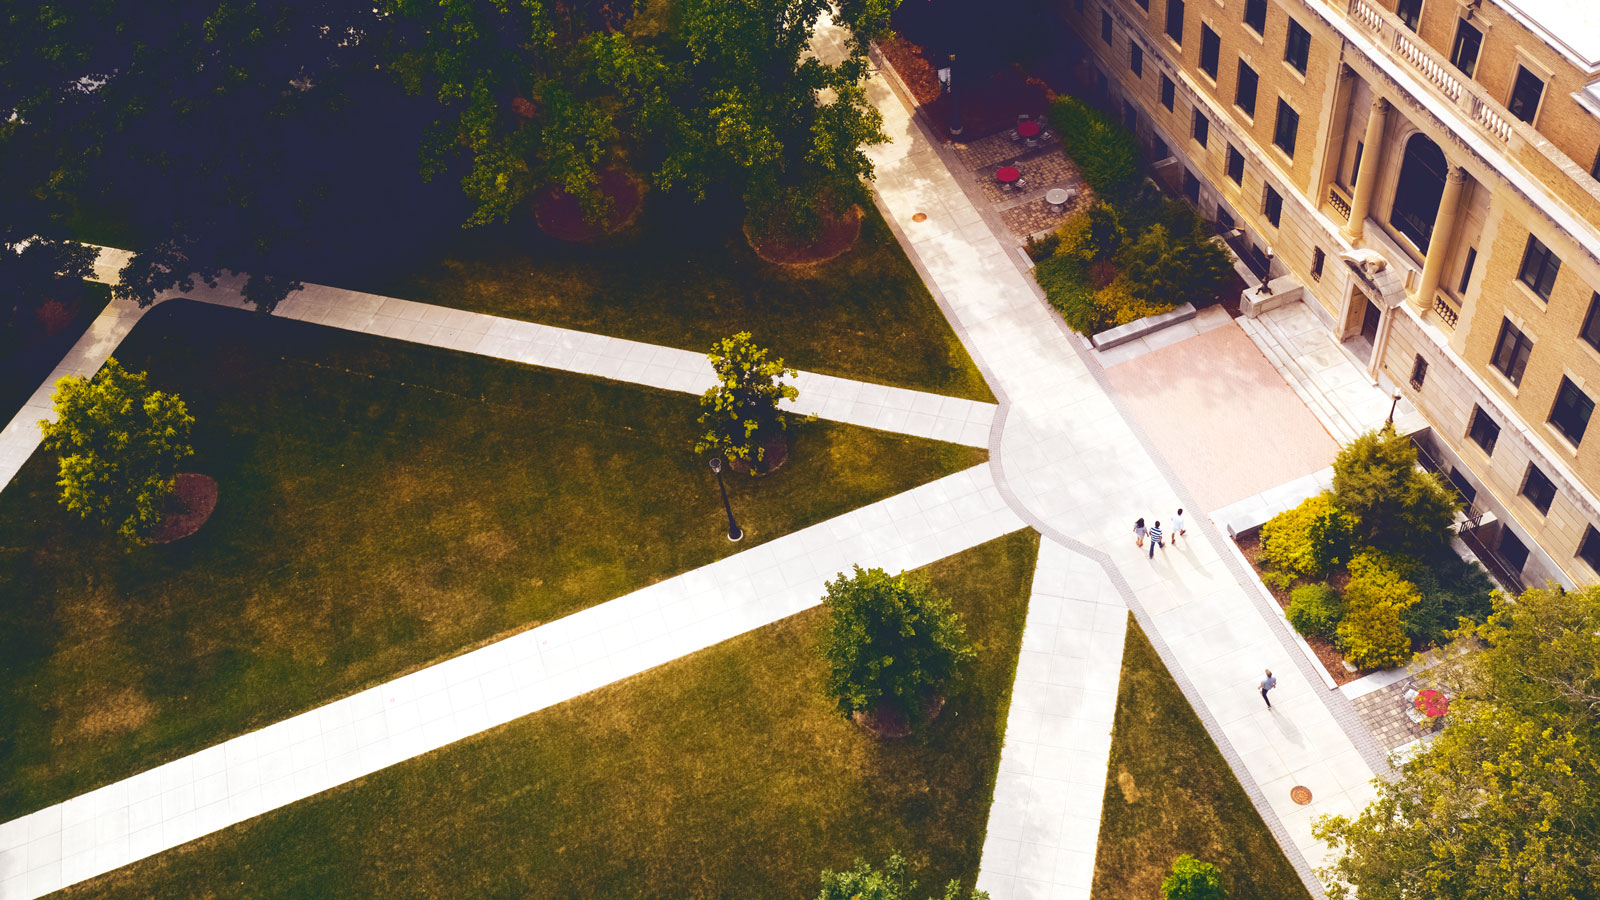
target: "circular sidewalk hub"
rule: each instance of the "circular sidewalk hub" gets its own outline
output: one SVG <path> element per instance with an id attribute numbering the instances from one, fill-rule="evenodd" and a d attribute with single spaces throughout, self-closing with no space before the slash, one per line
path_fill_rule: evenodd
<path id="1" fill-rule="evenodd" d="M 1290 792 L 1291 799 L 1298 805 L 1306 805 L 1310 803 L 1312 798 L 1312 794 L 1308 787 L 1297 785 L 1292 788 Z"/>
<path id="2" fill-rule="evenodd" d="M 926 221 L 927 217 L 925 213 L 919 212 L 912 215 L 912 222 L 921 222 Z"/>

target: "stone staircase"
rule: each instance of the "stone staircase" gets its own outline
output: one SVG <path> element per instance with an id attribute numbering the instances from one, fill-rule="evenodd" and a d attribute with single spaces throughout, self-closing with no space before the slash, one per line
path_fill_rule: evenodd
<path id="1" fill-rule="evenodd" d="M 1352 411 L 1317 385 L 1299 360 L 1293 341 L 1274 315 L 1262 315 L 1256 319 L 1234 319 L 1253 341 L 1294 392 L 1341 447 L 1373 427 L 1372 423 L 1362 423 Z"/>

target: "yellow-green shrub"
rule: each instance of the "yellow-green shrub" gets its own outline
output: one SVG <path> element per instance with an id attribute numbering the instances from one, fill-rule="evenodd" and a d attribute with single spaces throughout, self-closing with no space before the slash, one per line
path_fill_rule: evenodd
<path id="1" fill-rule="evenodd" d="M 1368 549 L 1357 554 L 1349 564 L 1351 579 L 1344 592 L 1344 613 L 1337 630 L 1338 643 L 1349 662 L 1363 669 L 1388 668 L 1403 664 L 1411 658 L 1411 645 L 1403 624 L 1403 614 L 1421 599 L 1414 584 L 1405 577 L 1406 570 L 1414 563 Z"/>
<path id="2" fill-rule="evenodd" d="M 1338 506 L 1332 493 L 1325 491 L 1275 516 L 1262 526 L 1260 534 L 1261 560 L 1264 571 L 1262 580 L 1283 590 L 1301 577 L 1313 578 L 1322 576 L 1348 558 L 1355 525 L 1355 521 Z"/>

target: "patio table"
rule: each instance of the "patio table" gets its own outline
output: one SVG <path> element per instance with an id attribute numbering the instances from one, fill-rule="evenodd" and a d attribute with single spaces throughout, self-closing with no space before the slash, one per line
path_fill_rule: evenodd
<path id="1" fill-rule="evenodd" d="M 1017 127 L 1017 133 L 1024 138 L 1033 138 L 1038 136 L 1042 130 L 1040 124 L 1036 121 L 1029 120 L 1019 123 Z"/>
<path id="2" fill-rule="evenodd" d="M 1003 184 L 1013 184 L 1021 178 L 1021 171 L 1017 166 L 1001 166 L 996 173 L 996 179 Z"/>

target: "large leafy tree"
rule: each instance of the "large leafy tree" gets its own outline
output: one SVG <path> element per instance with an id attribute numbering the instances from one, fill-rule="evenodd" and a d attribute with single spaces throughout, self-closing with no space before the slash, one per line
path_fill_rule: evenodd
<path id="1" fill-rule="evenodd" d="M 664 134 L 664 157 L 656 173 L 659 184 L 701 198 L 712 185 L 731 185 L 743 197 L 756 233 L 810 236 L 830 217 L 871 198 L 865 180 L 874 170 L 862 147 L 885 141 L 881 117 L 867 102 L 862 80 L 866 74 L 864 48 L 856 41 L 846 58 L 830 64 L 809 53 L 814 27 L 830 5 L 826 0 L 679 0 L 672 32 L 662 51 L 675 75 L 672 98 L 674 117 Z M 879 28 L 883 13 L 852 9 L 855 19 Z"/>
<path id="2" fill-rule="evenodd" d="M 841 714 L 892 712 L 914 725 L 925 719 L 924 707 L 930 697 L 947 692 L 960 684 L 977 653 L 949 602 L 924 581 L 903 574 L 891 576 L 881 569 L 855 567 L 853 575 L 827 582 L 824 603 L 828 616 L 819 650 L 828 664 L 825 689 Z"/>
<path id="3" fill-rule="evenodd" d="M 430 178 L 451 168 L 458 156 L 468 159 L 462 185 L 474 207 L 468 225 L 506 222 L 539 186 L 556 185 L 576 195 L 591 215 L 604 213 L 604 199 L 596 189 L 599 173 L 621 150 L 625 128 L 644 131 L 663 114 L 668 73 L 658 55 L 617 30 L 629 20 L 632 4 L 621 2 L 564 3 L 539 0 L 385 0 L 384 10 L 392 18 L 399 45 L 395 68 L 408 90 L 431 95 L 440 105 L 441 117 L 431 128 L 423 147 L 423 175 Z"/>
<path id="4" fill-rule="evenodd" d="M 83 517 L 117 529 L 127 540 L 141 542 L 163 522 L 163 501 L 173 492 L 178 464 L 193 453 L 189 438 L 193 422 L 183 401 L 175 395 L 151 389 L 145 374 L 129 372 L 113 357 L 91 378 L 68 376 L 59 380 L 53 397 L 58 421 L 40 420 L 45 447 L 60 453 L 59 477 L 62 504 Z"/>
<path id="5" fill-rule="evenodd" d="M 1513 601 L 1499 596 L 1488 622 L 1461 633 L 1458 645 L 1434 673 L 1452 701 L 1447 729 L 1401 766 L 1397 778 L 1377 782 L 1377 798 L 1356 818 L 1334 817 L 1319 824 L 1319 834 L 1342 854 L 1325 875 L 1336 898 L 1358 895 L 1364 900 L 1577 900 L 1594 897 L 1600 868 L 1600 586 L 1568 594 L 1557 588 L 1529 590 Z"/>
<path id="6" fill-rule="evenodd" d="M 11 156 L 26 156 L 29 188 L 50 200 L 54 214 L 113 208 L 135 253 L 124 272 L 117 292 L 146 304 L 167 289 L 192 287 L 194 277 L 210 280 L 225 267 L 250 273 L 245 295 L 267 310 L 297 285 L 280 270 L 279 247 L 326 212 L 320 203 L 339 174 L 317 170 L 320 139 L 349 115 L 350 82 L 370 78 L 377 59 L 372 32 L 381 23 L 372 5 L 340 0 L 205 0 L 189 3 L 68 0 L 53 4 L 8 4 L 0 24 L 0 120 L 11 114 Z M 60 222 L 28 222 L 27 229 L 62 234 Z"/>
<path id="7" fill-rule="evenodd" d="M 1410 439 L 1388 426 L 1362 435 L 1341 450 L 1334 463 L 1333 487 L 1340 506 L 1356 519 L 1359 536 L 1367 542 L 1384 549 L 1398 549 L 1424 556 L 1432 555 L 1448 544 L 1451 524 L 1460 502 L 1438 477 L 1417 467 L 1417 449 Z"/>

